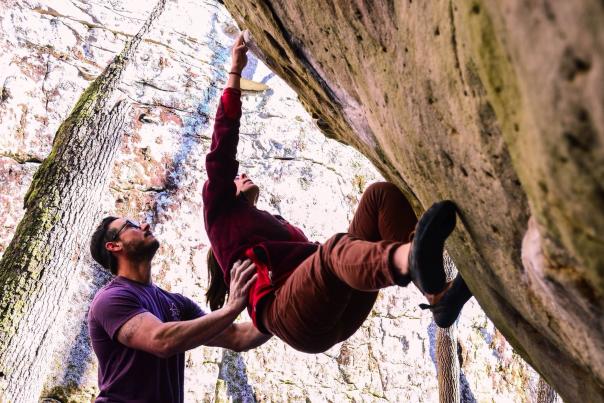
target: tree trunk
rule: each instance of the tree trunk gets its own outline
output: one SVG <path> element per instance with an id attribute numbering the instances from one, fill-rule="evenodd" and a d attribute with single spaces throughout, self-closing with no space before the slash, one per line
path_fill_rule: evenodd
<path id="1" fill-rule="evenodd" d="M 445 329 L 437 327 L 436 338 L 436 349 L 437 371 L 439 390 L 439 401 L 442 403 L 459 403 L 461 398 L 460 393 L 460 367 L 457 352 L 457 325 L 456 323 L 449 328 Z M 445 251 L 444 256 L 445 269 L 448 281 L 452 280 L 458 272 L 450 256 Z"/>
<path id="2" fill-rule="evenodd" d="M 460 387 L 459 383 L 460 373 L 460 367 L 457 352 L 457 324 L 453 324 L 450 328 L 445 329 L 437 328 L 436 345 L 436 352 L 438 371 L 439 399 L 441 403 L 460 403 Z"/>
<path id="3" fill-rule="evenodd" d="M 0 262 L 0 402 L 37 401 L 54 346 L 51 335 L 53 323 L 59 323 L 61 308 L 69 303 L 68 291 L 76 270 L 82 249 L 86 247 L 99 212 L 99 201 L 108 179 L 114 157 L 118 149 L 126 115 L 127 103 L 119 99 L 117 88 L 124 70 L 150 26 L 164 10 L 166 0 L 159 0 L 143 27 L 125 46 L 104 71 L 84 92 L 68 117 L 57 130 L 51 151 L 34 176 L 24 202 L 26 212 Z"/>
<path id="4" fill-rule="evenodd" d="M 557 400 L 557 394 L 555 390 L 546 382 L 544 378 L 539 377 L 537 388 L 536 399 L 536 403 L 555 403 Z"/>

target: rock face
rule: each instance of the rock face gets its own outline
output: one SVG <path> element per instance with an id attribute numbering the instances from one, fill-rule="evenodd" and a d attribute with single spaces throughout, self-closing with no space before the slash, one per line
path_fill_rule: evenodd
<path id="1" fill-rule="evenodd" d="M 172 1 L 141 47 L 120 88 L 132 105 L 129 127 L 125 131 L 109 188 L 102 199 L 103 214 L 124 215 L 150 222 L 162 244 L 154 266 L 154 280 L 163 288 L 189 296 L 203 305 L 206 282 L 205 256 L 208 243 L 199 212 L 203 209 L 200 193 L 205 177 L 204 156 L 209 147 L 213 117 L 226 76 L 230 43 L 238 31 L 233 20 L 218 2 Z M 126 39 L 137 31 L 154 4 L 137 1 L 11 1 L 0 3 L 0 184 L 0 254 L 4 251 L 23 213 L 22 201 L 34 173 L 51 148 L 53 135 L 87 85 L 122 48 Z M 319 355 L 300 354 L 275 339 L 255 351 L 239 354 L 216 348 L 200 348 L 187 353 L 186 401 L 436 401 L 438 397 L 435 363 L 435 328 L 428 313 L 418 310 L 422 298 L 414 288 L 384 290 L 367 322 L 351 339 Z M 305 230 L 309 238 L 320 241 L 346 228 L 363 189 L 381 178 L 366 159 L 351 148 L 325 138 L 299 102 L 295 93 L 260 61 L 252 56 L 244 75 L 251 90 L 244 92 L 240 153 L 241 168 L 262 184 L 260 207 L 282 215 Z M 504 142 L 494 133 L 457 132 L 446 144 L 454 148 L 449 158 L 458 158 L 464 144 L 464 165 L 441 160 L 447 176 L 429 179 L 441 190 L 431 195 L 429 186 L 415 188 L 414 173 L 401 168 L 411 163 L 428 176 L 433 150 L 442 140 L 439 126 L 425 115 L 417 120 L 436 127 L 426 132 L 425 159 L 404 158 L 397 137 L 387 138 L 353 125 L 362 124 L 371 111 L 380 109 L 389 120 L 372 119 L 386 126 L 395 119 L 386 108 L 348 99 L 344 115 L 330 97 L 323 104 L 315 104 L 317 124 L 331 135 L 339 133 L 333 127 L 356 127 L 348 141 L 371 157 L 381 170 L 405 189 L 416 205 L 449 195 L 462 205 L 466 229 L 449 245 L 461 270 L 475 281 L 488 274 L 491 278 L 509 262 L 524 259 L 535 266 L 531 279 L 544 288 L 541 245 L 548 245 L 535 219 L 521 257 L 520 248 L 529 212 L 523 190 L 511 178 L 506 184 L 517 190 L 496 210 L 507 214 L 474 216 L 476 212 L 461 204 L 495 200 L 503 191 L 496 187 L 500 171 L 490 171 L 493 178 L 479 176 L 473 169 L 491 164 L 481 150 L 500 150 L 501 168 L 509 171 Z M 460 345 L 462 401 L 535 401 L 539 377 L 520 359 L 472 299 L 457 327 Z M 47 336 L 59 340 L 42 396 L 68 401 L 89 401 L 96 393 L 96 366 L 84 321 L 91 298 L 109 276 L 89 261 L 83 268 L 75 268 L 71 302 L 62 308 L 64 320 Z M 471 193 L 456 186 L 445 192 L 442 181 L 454 182 L 462 169 L 467 169 L 466 189 L 484 191 Z M 351 65 L 359 72 L 370 72 L 371 59 L 350 51 Z M 481 219 L 501 220 L 499 233 L 488 233 L 488 243 L 480 230 Z M 425 89 L 399 79 L 390 83 L 420 93 Z M 513 228 L 517 249 L 503 249 Z M 394 90 L 388 94 L 388 103 L 408 99 Z M 497 255 L 494 266 L 469 266 L 469 262 L 485 262 Z M 254 33 L 269 56 L 271 51 L 258 31 Z M 313 75 L 306 86 L 322 91 Z M 301 63 L 293 53 L 289 69 Z M 276 56 L 272 55 L 276 70 L 283 73 Z M 472 142 L 482 136 L 494 137 L 490 141 Z M 401 137 L 411 139 L 409 126 Z M 445 88 L 433 84 L 436 95 Z M 330 55 L 327 66 L 337 67 Z M 446 100 L 434 97 L 433 106 Z M 513 292 L 499 286 L 497 293 Z M 496 124 L 495 111 L 487 115 Z M 503 321 L 505 311 L 493 318 Z M 300 84 L 295 89 L 305 97 Z M 421 58 L 419 45 L 413 50 Z"/>
<path id="2" fill-rule="evenodd" d="M 274 0 L 263 2 L 224 0 L 240 26 L 250 30 L 268 65 L 293 87 L 324 133 L 357 148 L 377 166 L 384 176 L 404 189 L 420 211 L 439 199 L 450 198 L 459 205 L 463 223 L 453 236 L 450 252 L 484 310 L 520 354 L 540 371 L 568 401 L 604 400 L 604 214 L 604 7 L 601 1 L 545 2 L 515 0 L 503 2 L 488 0 L 432 2 L 413 1 L 353 2 L 286 1 Z"/>

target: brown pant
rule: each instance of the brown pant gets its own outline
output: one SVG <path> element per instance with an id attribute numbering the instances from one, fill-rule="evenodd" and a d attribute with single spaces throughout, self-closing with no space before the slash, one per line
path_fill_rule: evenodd
<path id="1" fill-rule="evenodd" d="M 409 279 L 394 276 L 391 261 L 391 253 L 404 242 L 408 242 L 417 220 L 409 203 L 400 191 L 392 184 L 383 182 L 371 185 L 364 193 L 347 234 L 337 234 L 321 245 L 317 251 L 300 264 L 286 281 L 263 305 L 260 312 L 260 319 L 267 330 L 297 350 L 309 353 L 323 352 L 335 344 L 349 338 L 362 324 L 370 312 L 377 297 L 379 289 L 394 285 L 408 285 Z"/>

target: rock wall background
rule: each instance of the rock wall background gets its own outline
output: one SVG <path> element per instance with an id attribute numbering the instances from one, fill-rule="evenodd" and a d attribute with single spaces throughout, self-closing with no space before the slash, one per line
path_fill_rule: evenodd
<path id="1" fill-rule="evenodd" d="M 226 78 L 230 44 L 239 29 L 219 2 L 173 1 L 144 43 L 122 86 L 123 95 L 133 103 L 131 123 L 125 134 L 110 186 L 103 200 L 104 212 L 149 221 L 162 244 L 154 266 L 154 280 L 162 287 L 191 297 L 203 305 L 206 277 L 204 258 L 208 244 L 200 214 L 202 207 L 200 193 L 205 177 L 203 162 L 210 140 L 213 117 Z M 125 40 L 136 31 L 153 5 L 134 1 L 9 1 L 0 4 L 0 223 L 0 253 L 6 247 L 21 216 L 23 197 L 35 171 L 50 149 L 55 131 L 83 90 L 121 48 Z M 385 289 L 366 324 L 349 340 L 320 355 L 299 354 L 275 339 L 255 351 L 239 354 L 215 348 L 199 348 L 187 354 L 186 401 L 427 401 L 437 401 L 434 355 L 434 326 L 428 313 L 418 310 L 421 297 L 415 289 Z M 243 76 L 251 80 L 244 97 L 240 152 L 241 168 L 262 185 L 260 207 L 280 214 L 304 229 L 310 238 L 321 241 L 336 232 L 345 230 L 364 187 L 381 178 L 368 161 L 355 150 L 324 137 L 290 88 L 252 55 Z M 513 351 L 473 299 L 459 322 L 460 355 L 462 362 L 463 401 L 534 401 L 538 376 Z M 92 263 L 79 273 L 71 304 L 64 307 L 67 319 L 57 337 L 61 341 L 43 395 L 66 401 L 90 401 L 96 393 L 96 367 L 86 334 L 85 317 L 88 305 L 94 293 L 109 277 Z"/>

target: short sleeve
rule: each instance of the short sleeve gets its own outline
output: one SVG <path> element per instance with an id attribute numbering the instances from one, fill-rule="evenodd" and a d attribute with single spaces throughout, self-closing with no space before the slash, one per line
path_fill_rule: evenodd
<path id="1" fill-rule="evenodd" d="M 133 317 L 141 313 L 148 312 L 142 305 L 138 297 L 131 291 L 115 287 L 117 288 L 104 289 L 94 300 L 90 310 L 92 318 L 101 326 L 112 340 L 115 340 L 116 335 L 121 326 Z"/>
<path id="2" fill-rule="evenodd" d="M 205 312 L 201 309 L 199 305 L 188 297 L 182 296 L 185 309 L 184 320 L 190 320 L 198 318 L 204 316 Z"/>

